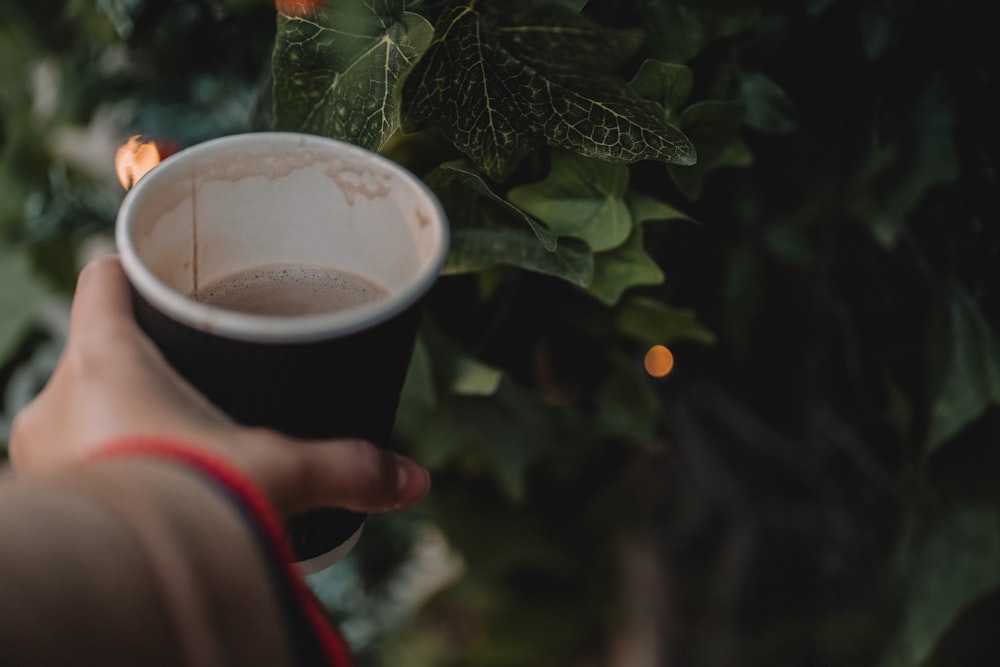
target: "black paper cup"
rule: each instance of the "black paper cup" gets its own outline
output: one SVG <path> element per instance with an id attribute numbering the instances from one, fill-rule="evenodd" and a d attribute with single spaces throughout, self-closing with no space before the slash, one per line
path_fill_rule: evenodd
<path id="1" fill-rule="evenodd" d="M 123 267 L 132 287 L 137 320 L 179 373 L 239 423 L 272 428 L 299 438 L 357 437 L 388 446 L 401 389 L 412 351 L 422 297 L 436 280 L 448 248 L 448 223 L 436 199 L 418 178 L 391 161 L 351 144 L 310 135 L 266 132 L 230 136 L 205 142 L 172 155 L 139 180 L 125 197 L 117 218 L 116 241 Z M 189 298 L 199 287 L 242 270 L 277 263 L 324 265 L 361 276 L 388 290 L 385 298 L 336 312 L 294 316 L 257 315 L 218 308 Z M 365 516 L 335 508 L 322 508 L 291 519 L 288 533 L 304 572 L 315 572 L 337 561 L 357 539 Z"/>

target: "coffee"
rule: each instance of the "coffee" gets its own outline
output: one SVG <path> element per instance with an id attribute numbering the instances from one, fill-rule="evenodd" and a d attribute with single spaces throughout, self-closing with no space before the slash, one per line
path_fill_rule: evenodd
<path id="1" fill-rule="evenodd" d="M 123 267 L 132 286 L 136 318 L 170 364 L 188 381 L 237 423 L 272 429 L 300 440 L 328 441 L 339 437 L 362 438 L 381 446 L 390 446 L 396 410 L 421 318 L 422 304 L 446 258 L 449 228 L 439 202 L 421 180 L 387 158 L 348 143 L 309 134 L 286 132 L 255 132 L 218 138 L 180 151 L 143 176 L 127 194 L 117 217 L 116 240 Z M 282 284 L 297 292 L 310 281 L 220 279 L 235 270 L 278 263 L 324 264 L 358 274 L 388 289 L 384 298 L 332 314 L 281 317 L 249 315 L 199 303 L 188 296 L 193 290 L 212 300 L 249 289 L 218 289 L 210 283 Z M 363 522 L 365 515 L 333 508 L 310 510 L 288 521 L 291 542 L 303 572 L 315 572 L 333 563 Z M 285 313 L 293 301 L 288 289 L 270 290 Z M 306 301 L 322 304 L 309 287 Z M 317 310 L 340 307 L 340 297 Z M 258 312 L 261 306 L 241 307 Z"/>
<path id="2" fill-rule="evenodd" d="M 358 275 L 321 265 L 298 263 L 280 263 L 255 267 L 227 275 L 198 288 L 190 297 L 195 300 L 229 310 L 259 315 L 280 316 L 295 316 L 335 312 L 385 298 L 389 294 L 384 288 Z"/>

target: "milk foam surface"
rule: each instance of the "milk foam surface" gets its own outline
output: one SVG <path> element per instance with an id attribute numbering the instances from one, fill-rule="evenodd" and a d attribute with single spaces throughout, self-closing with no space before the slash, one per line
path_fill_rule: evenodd
<path id="1" fill-rule="evenodd" d="M 355 274 L 320 265 L 308 264 L 283 263 L 255 267 L 225 276 L 199 288 L 190 298 L 225 309 L 260 315 L 289 316 L 329 313 L 354 307 L 387 297 L 389 293 L 384 288 Z"/>

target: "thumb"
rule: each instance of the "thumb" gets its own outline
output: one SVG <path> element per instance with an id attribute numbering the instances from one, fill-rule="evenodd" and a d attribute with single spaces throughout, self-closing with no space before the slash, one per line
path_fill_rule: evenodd
<path id="1" fill-rule="evenodd" d="M 286 509 L 298 511 L 321 506 L 332 506 L 360 512 L 380 512 L 403 509 L 419 501 L 430 489 L 430 477 L 427 470 L 409 458 L 378 448 L 365 440 L 340 440 L 296 443 L 298 459 L 297 472 L 289 487 Z"/>

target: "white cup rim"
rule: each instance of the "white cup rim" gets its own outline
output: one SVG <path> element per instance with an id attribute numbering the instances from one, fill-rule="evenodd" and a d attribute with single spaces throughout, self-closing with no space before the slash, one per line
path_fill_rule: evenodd
<path id="1" fill-rule="evenodd" d="M 257 132 L 225 136 L 194 145 L 171 156 L 140 179 L 125 196 L 118 213 L 115 236 L 119 257 L 124 270 L 135 290 L 155 308 L 171 318 L 194 329 L 232 339 L 257 343 L 307 343 L 350 335 L 392 318 L 417 302 L 436 280 L 447 255 L 449 235 L 445 214 L 437 198 L 423 182 L 404 167 L 382 156 L 345 142 L 320 136 L 290 132 Z M 214 151 L 228 143 L 243 143 L 256 140 L 293 146 L 326 147 L 362 160 L 403 177 L 412 189 L 435 213 L 434 218 L 440 238 L 433 255 L 420 269 L 414 280 L 393 291 L 385 298 L 336 312 L 293 316 L 259 315 L 228 310 L 192 300 L 163 283 L 139 258 L 131 233 L 137 201 L 159 181 L 170 177 L 173 166 L 202 153 Z"/>

